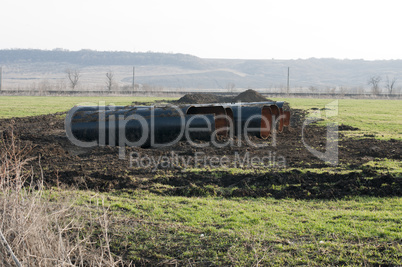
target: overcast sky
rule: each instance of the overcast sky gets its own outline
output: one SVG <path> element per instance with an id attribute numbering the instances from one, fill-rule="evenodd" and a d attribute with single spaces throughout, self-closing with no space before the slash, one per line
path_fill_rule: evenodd
<path id="1" fill-rule="evenodd" d="M 279 59 L 315 58 L 384 59 L 402 59 L 402 39 L 400 26 L 402 25 L 402 0 L 330 0 L 268 0 L 264 1 L 252 0 L 245 1 L 213 0 L 194 1 L 186 0 L 150 0 L 132 1 L 116 0 L 112 1 L 96 0 L 2 0 L 0 12 L 0 49 L 19 48 L 29 48 L 46 49 L 62 48 L 72 50 L 89 49 L 102 51 L 163 52 L 184 53 L 206 58 Z"/>

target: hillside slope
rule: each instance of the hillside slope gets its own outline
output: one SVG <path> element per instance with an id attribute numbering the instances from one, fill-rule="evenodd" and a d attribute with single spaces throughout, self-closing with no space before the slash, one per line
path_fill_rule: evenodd
<path id="1" fill-rule="evenodd" d="M 160 53 L 106 52 L 87 50 L 76 51 L 58 50 L 49 51 L 18 49 L 16 50 L 0 50 L 0 64 L 3 68 L 3 86 L 13 87 L 18 86 L 28 86 L 33 83 L 41 83 L 45 82 L 50 85 L 66 83 L 66 68 L 78 69 L 81 74 L 81 87 L 104 87 L 105 73 L 110 71 L 114 73 L 115 82 L 120 86 L 132 84 L 133 68 L 135 66 L 135 83 L 140 84 L 146 84 L 170 88 L 219 89 L 227 89 L 231 87 L 244 88 L 285 88 L 287 81 L 288 66 L 290 70 L 290 84 L 293 88 L 314 86 L 321 89 L 338 86 L 368 88 L 368 78 L 381 75 L 383 86 L 387 76 L 398 81 L 402 81 L 402 60 L 367 61 L 363 60 L 312 59 L 282 60 L 212 59 L 203 59 L 192 55 Z"/>

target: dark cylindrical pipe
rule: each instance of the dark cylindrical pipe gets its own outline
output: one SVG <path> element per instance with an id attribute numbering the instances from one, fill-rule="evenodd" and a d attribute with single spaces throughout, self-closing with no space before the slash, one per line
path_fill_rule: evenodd
<path id="1" fill-rule="evenodd" d="M 84 119 L 84 121 L 89 119 L 92 117 L 99 117 L 99 113 L 104 113 L 108 111 L 128 110 L 134 108 L 149 108 L 146 106 L 115 106 L 110 105 L 106 106 L 76 106 L 75 108 L 76 110 L 74 114 L 73 113 L 72 121 L 79 121 L 83 119 Z"/>
<path id="2" fill-rule="evenodd" d="M 80 117 L 73 120 L 71 126 L 74 137 L 79 140 L 84 142 L 95 141 L 100 145 L 125 145 L 142 146 L 146 147 L 155 144 L 164 144 L 182 140 L 185 136 L 185 130 L 189 131 L 189 138 L 196 139 L 210 140 L 217 127 L 224 127 L 216 121 L 214 114 L 202 114 L 184 115 L 188 108 L 176 109 L 168 107 L 160 108 L 141 107 L 137 108 L 114 110 L 105 110 L 102 114 L 96 111 L 88 114 L 84 117 Z M 202 129 L 199 131 L 191 131 L 195 128 Z M 219 135 L 219 130 L 215 132 Z"/>
<path id="3" fill-rule="evenodd" d="M 195 105 L 190 107 L 189 107 L 186 113 L 186 114 L 191 115 L 195 115 L 195 114 L 199 115 L 214 114 L 215 116 L 215 129 L 217 129 L 217 135 L 220 136 L 227 137 L 228 135 L 229 129 L 228 127 L 230 123 L 228 120 L 230 119 L 227 115 L 227 110 L 222 106 L 199 106 Z"/>
<path id="4" fill-rule="evenodd" d="M 263 139 L 267 139 L 270 134 L 271 117 L 271 113 L 270 106 L 252 106 L 232 105 L 231 108 L 233 113 L 233 117 L 235 132 L 236 135 L 251 134 L 257 136 Z"/>

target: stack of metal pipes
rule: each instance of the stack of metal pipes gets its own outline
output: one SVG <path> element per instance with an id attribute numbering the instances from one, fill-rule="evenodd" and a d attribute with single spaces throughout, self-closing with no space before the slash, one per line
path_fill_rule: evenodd
<path id="1" fill-rule="evenodd" d="M 234 103 L 176 105 L 150 106 L 77 106 L 71 109 L 66 116 L 65 125 L 66 132 L 68 137 L 91 146 L 103 145 L 118 146 L 130 146 L 151 147 L 156 145 L 171 145 L 184 140 L 203 140 L 207 141 L 252 135 L 265 140 L 274 132 L 282 133 L 284 127 L 289 126 L 290 118 L 290 111 L 283 111 L 284 102 L 272 102 Z"/>

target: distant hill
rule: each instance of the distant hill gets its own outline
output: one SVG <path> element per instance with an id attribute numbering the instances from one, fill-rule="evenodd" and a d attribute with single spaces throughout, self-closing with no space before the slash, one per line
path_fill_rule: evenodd
<path id="1" fill-rule="evenodd" d="M 81 65 L 82 66 L 107 65 L 170 65 L 191 68 L 198 68 L 202 67 L 202 60 L 194 56 L 182 54 L 154 53 L 150 52 L 146 53 L 116 52 L 106 52 L 89 50 L 71 51 L 59 49 L 53 50 L 41 50 L 18 49 L 14 50 L 0 50 L 0 64 L 15 63 L 36 63 L 59 62 Z"/>
<path id="2" fill-rule="evenodd" d="M 135 66 L 135 83 L 172 88 L 217 89 L 225 89 L 229 87 L 244 88 L 285 88 L 287 81 L 287 69 L 290 68 L 290 84 L 291 88 L 305 87 L 315 87 L 321 89 L 331 87 L 350 87 L 368 88 L 368 78 L 381 75 L 383 84 L 387 77 L 397 79 L 396 86 L 400 86 L 402 82 L 402 60 L 389 60 L 373 61 L 357 60 L 317 59 L 277 60 L 273 59 L 265 60 L 230 59 L 205 59 L 186 54 L 123 52 L 108 52 L 88 50 L 70 51 L 60 49 L 52 50 L 41 50 L 16 49 L 12 50 L 0 50 L 0 64 L 3 68 L 3 81 L 4 85 L 16 86 L 45 80 L 49 83 L 56 82 L 61 83 L 65 76 L 65 69 L 70 68 L 79 69 L 82 74 L 82 85 L 93 86 L 104 86 L 104 73 L 111 70 L 115 73 L 116 82 L 121 86 L 132 84 L 132 67 Z"/>

